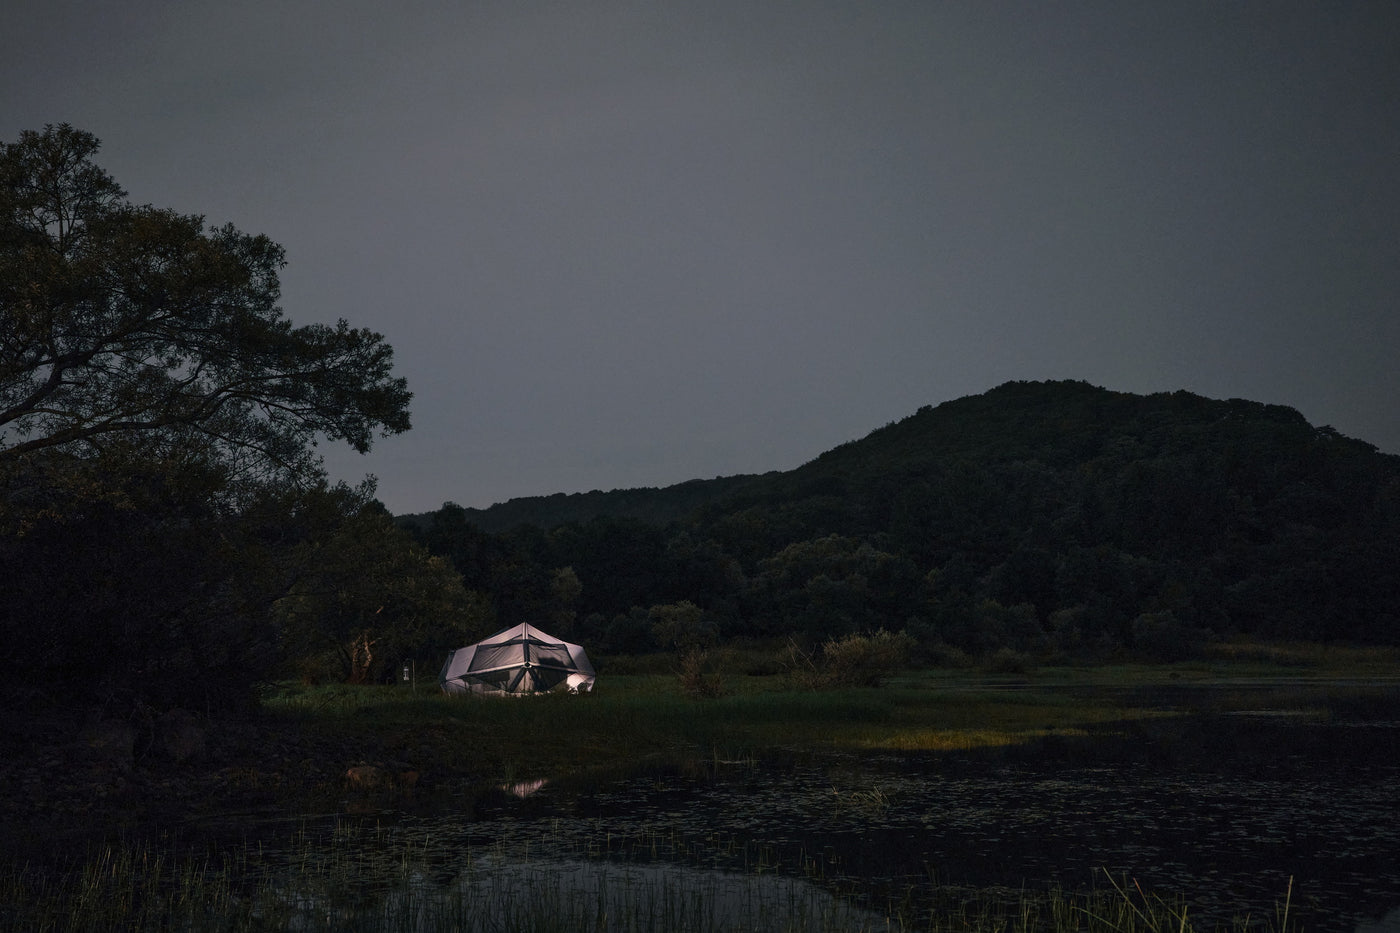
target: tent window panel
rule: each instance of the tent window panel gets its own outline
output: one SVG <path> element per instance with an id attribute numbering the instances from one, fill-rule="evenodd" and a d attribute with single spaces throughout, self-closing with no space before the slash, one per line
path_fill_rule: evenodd
<path id="1" fill-rule="evenodd" d="M 534 657 L 535 663 L 573 667 L 574 663 L 568 651 L 561 646 L 536 646 Z"/>
<path id="2" fill-rule="evenodd" d="M 504 646 L 479 646 L 470 666 L 472 670 L 482 670 L 516 663 L 521 660 L 521 652 L 518 645 L 506 645 Z"/>
<path id="3" fill-rule="evenodd" d="M 540 692 L 552 690 L 567 679 L 569 672 L 537 668 L 532 671 L 535 684 L 535 691 Z"/>
<path id="4" fill-rule="evenodd" d="M 471 678 L 490 687 L 501 689 L 510 689 L 511 682 L 519 672 L 512 670 L 490 672 Z"/>

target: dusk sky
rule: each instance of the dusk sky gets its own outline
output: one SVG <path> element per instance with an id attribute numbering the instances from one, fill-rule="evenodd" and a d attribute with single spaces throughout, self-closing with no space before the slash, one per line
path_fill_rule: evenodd
<path id="1" fill-rule="evenodd" d="M 294 323 L 347 321 L 384 333 L 413 392 L 413 429 L 361 457 L 341 445 L 324 448 L 333 477 L 378 476 L 380 499 L 395 513 L 433 510 L 448 500 L 479 507 L 519 496 L 645 486 L 789 468 L 917 410 L 1017 379 L 1075 379 L 1135 393 L 1178 390 L 1294 406 L 1309 420 L 1400 454 L 1400 2 L 938 2 L 711 0 L 703 3 L 506 0 L 169 2 L 44 1 L 8 10 L 0 37 L 0 141 L 65 121 L 102 139 L 98 161 L 138 201 L 267 234 L 286 248 L 282 308 Z"/>

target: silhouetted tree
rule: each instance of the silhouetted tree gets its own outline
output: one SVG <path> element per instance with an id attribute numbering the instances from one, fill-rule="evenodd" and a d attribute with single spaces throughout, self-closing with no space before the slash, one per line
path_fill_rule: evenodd
<path id="1" fill-rule="evenodd" d="M 277 641 L 268 609 L 295 579 L 296 547 L 312 533 L 303 527 L 313 512 L 294 501 L 323 491 L 325 476 L 313 444 L 323 436 L 366 451 L 376 431 L 395 433 L 409 428 L 407 385 L 391 375 L 392 351 L 379 335 L 339 324 L 292 327 L 277 306 L 283 250 L 264 236 L 248 236 L 229 226 L 207 229 L 202 218 L 127 202 L 125 192 L 93 160 L 99 142 L 90 134 L 61 124 L 0 145 L 0 562 L 0 642 L 22 659 L 3 688 L 8 694 L 67 704 L 238 704 L 271 663 Z"/>
<path id="2" fill-rule="evenodd" d="M 152 457 L 205 460 L 225 468 L 225 491 L 241 490 L 250 482 L 314 481 L 321 475 L 311 442 L 320 434 L 366 451 L 376 428 L 395 433 L 409 428 L 407 384 L 391 375 L 392 351 L 379 335 L 345 324 L 292 327 L 276 305 L 283 250 L 266 237 L 245 235 L 230 226 L 207 229 L 202 218 L 129 203 L 118 184 L 91 160 L 100 145 L 94 136 L 64 125 L 23 133 L 17 143 L 0 145 L 0 460 L 10 463 L 44 449 L 92 459 L 114 442 L 139 443 Z"/>

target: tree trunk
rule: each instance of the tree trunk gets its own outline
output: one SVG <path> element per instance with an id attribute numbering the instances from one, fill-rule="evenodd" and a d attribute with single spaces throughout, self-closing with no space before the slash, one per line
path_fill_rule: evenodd
<path id="1" fill-rule="evenodd" d="M 350 644 L 350 657 L 351 669 L 348 682 L 352 684 L 359 684 L 366 683 L 369 679 L 373 657 L 371 648 L 378 640 L 371 640 L 369 631 L 365 630 Z"/>

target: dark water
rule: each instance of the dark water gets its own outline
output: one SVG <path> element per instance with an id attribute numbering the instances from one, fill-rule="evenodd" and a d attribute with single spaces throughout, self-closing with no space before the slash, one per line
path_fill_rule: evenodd
<path id="1" fill-rule="evenodd" d="M 1306 930 L 1349 933 L 1388 918 L 1387 931 L 1400 925 L 1400 722 L 1320 720 L 1262 712 L 1255 714 L 1201 715 L 1120 725 L 1098 736 L 1050 738 L 1030 746 L 981 753 L 832 755 L 759 762 L 692 762 L 625 776 L 500 789 L 459 808 L 399 821 L 398 832 L 430 836 L 451 851 L 534 842 L 534 851 L 638 862 L 670 859 L 699 868 L 805 877 L 879 912 L 895 901 L 914 903 L 937 886 L 977 889 L 983 898 L 1024 890 L 1105 888 L 1111 877 L 1167 898 L 1181 894 L 1202 923 L 1244 915 L 1271 919 L 1287 897 Z"/>
<path id="2" fill-rule="evenodd" d="M 368 852 L 395 864 L 413 862 L 425 897 L 496 887 L 508 902 L 526 882 L 656 890 L 679 883 L 744 906 L 766 899 L 826 914 L 834 901 L 853 907 L 850 923 L 826 928 L 879 929 L 896 907 L 916 930 L 921 912 L 965 896 L 981 903 L 1059 888 L 1075 892 L 1117 884 L 1187 903 L 1198 930 L 1242 916 L 1269 922 L 1288 898 L 1293 927 L 1321 933 L 1400 933 L 1400 698 L 1393 689 L 1327 697 L 1326 712 L 1263 684 L 1229 692 L 1186 689 L 1155 693 L 1150 702 L 1179 715 L 1106 725 L 1093 735 L 1052 736 L 1024 746 L 960 753 L 790 753 L 743 761 L 683 760 L 615 774 L 589 774 L 487 789 L 408 811 L 339 816 L 329 850 Z M 1135 695 L 1125 705 L 1150 705 Z"/>

